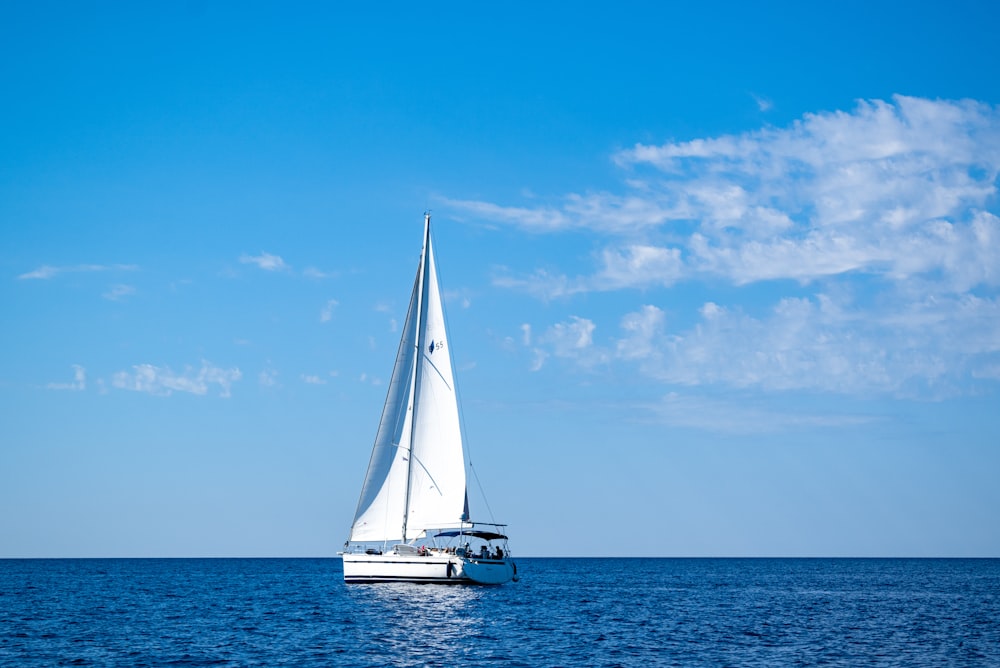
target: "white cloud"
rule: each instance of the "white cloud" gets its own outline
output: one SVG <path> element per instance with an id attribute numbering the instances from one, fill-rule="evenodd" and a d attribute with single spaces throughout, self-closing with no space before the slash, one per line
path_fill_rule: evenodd
<path id="1" fill-rule="evenodd" d="M 569 298 L 586 292 L 682 288 L 693 283 L 725 295 L 679 316 L 683 328 L 668 322 L 655 294 L 644 293 L 645 306 L 624 307 L 619 334 L 589 313 L 544 329 L 527 345 L 535 369 L 550 357 L 571 359 L 588 368 L 601 358 L 634 365 L 649 377 L 676 386 L 713 385 L 735 388 L 940 396 L 972 382 L 994 382 L 1000 359 L 1000 217 L 996 211 L 1000 163 L 1000 108 L 970 100 L 952 101 L 895 96 L 891 101 L 861 101 L 850 111 L 810 113 L 786 127 L 767 127 L 746 133 L 631 147 L 612 156 L 624 176 L 617 191 L 566 194 L 555 203 L 510 207 L 486 202 L 453 201 L 448 204 L 481 218 L 542 233 L 589 229 L 600 241 L 588 271 L 580 273 L 550 266 L 521 273 L 500 269 L 493 284 L 527 292 L 543 299 Z M 583 332 L 589 337 L 585 346 L 573 346 Z M 599 323 L 606 337 L 593 339 Z"/>
<path id="2" fill-rule="evenodd" d="M 326 380 L 317 375 L 301 374 L 301 380 L 307 384 L 319 385 L 323 385 L 327 383 Z"/>
<path id="3" fill-rule="evenodd" d="M 754 317 L 738 309 L 728 309 L 711 302 L 703 304 L 697 324 L 685 330 L 670 330 L 664 311 L 650 304 L 623 317 L 620 337 L 612 341 L 617 360 L 636 364 L 644 375 L 674 385 L 712 385 L 785 391 L 807 390 L 859 394 L 891 394 L 901 396 L 934 396 L 953 393 L 964 377 L 989 379 L 1000 358 L 1000 300 L 967 296 L 959 298 L 931 298 L 909 305 L 905 310 L 881 315 L 863 311 L 847 299 L 821 295 L 813 298 L 784 298 L 762 317 Z"/>
<path id="4" fill-rule="evenodd" d="M 758 107 L 758 111 L 765 112 L 770 111 L 773 107 L 773 101 L 766 97 L 756 94 L 751 94 Z"/>
<path id="5" fill-rule="evenodd" d="M 81 391 L 86 390 L 86 375 L 85 368 L 80 365 L 73 364 L 72 367 L 74 371 L 74 378 L 72 382 L 64 383 L 47 383 L 46 389 L 58 390 Z"/>
<path id="6" fill-rule="evenodd" d="M 533 349 L 533 360 L 529 367 L 532 372 L 537 372 L 543 367 L 548 355 L 545 351 L 537 348 Z"/>
<path id="7" fill-rule="evenodd" d="M 869 415 L 831 414 L 822 415 L 786 410 L 775 410 L 762 405 L 758 405 L 749 398 L 744 396 L 733 398 L 715 398 L 684 393 L 670 392 L 659 401 L 650 403 L 645 407 L 660 420 L 673 427 L 686 427 L 727 434 L 770 433 L 805 427 L 846 427 L 869 423 L 877 420 Z"/>
<path id="8" fill-rule="evenodd" d="M 607 362 L 610 358 L 608 352 L 602 348 L 594 345 L 593 334 L 596 327 L 595 323 L 588 319 L 575 316 L 571 316 L 568 321 L 554 324 L 536 338 L 536 344 L 533 350 L 534 359 L 531 370 L 539 370 L 549 356 L 571 359 L 582 366 L 590 367 Z"/>
<path id="9" fill-rule="evenodd" d="M 36 279 L 48 279 L 52 278 L 63 271 L 58 268 L 46 265 L 44 265 L 34 270 L 20 275 L 17 278 L 21 280 Z"/>
<path id="10" fill-rule="evenodd" d="M 478 217 L 499 222 L 515 224 L 529 230 L 542 231 L 553 231 L 567 228 L 573 225 L 572 220 L 563 212 L 549 208 L 538 209 L 500 206 L 492 203 L 467 200 L 446 200 L 446 204 L 453 208 L 466 211 Z"/>
<path id="11" fill-rule="evenodd" d="M 284 261 L 280 256 L 270 254 L 263 251 L 259 256 L 253 256 L 245 254 L 240 256 L 239 261 L 245 264 L 253 264 L 266 271 L 278 271 L 287 269 L 288 267 Z"/>
<path id="12" fill-rule="evenodd" d="M 360 374 L 359 378 L 359 382 L 369 384 L 375 386 L 379 386 L 383 383 L 380 377 L 370 376 L 364 372 Z"/>
<path id="13" fill-rule="evenodd" d="M 558 208 L 504 207 L 496 204 L 455 200 L 448 203 L 483 218 L 547 233 L 580 227 L 604 234 L 630 236 L 629 244 L 610 244 L 598 257 L 602 268 L 589 277 L 570 279 L 549 273 L 541 277 L 549 295 L 673 283 L 682 280 L 719 276 L 738 284 L 786 278 L 806 282 L 850 272 L 862 272 L 899 282 L 916 275 L 939 272 L 961 290 L 972 280 L 990 285 L 1000 284 L 1000 224 L 987 207 L 995 202 L 997 176 L 1000 171 L 1000 110 L 974 101 L 943 101 L 896 96 L 892 102 L 861 101 L 853 111 L 808 114 L 788 127 L 657 145 L 639 145 L 614 155 L 615 162 L 634 176 L 623 181 L 626 193 L 567 194 Z M 673 243 L 635 242 L 635 234 L 672 231 Z M 497 284 L 532 290 L 539 276 L 530 279 L 502 278 Z M 634 262 L 636 250 L 670 259 L 670 264 Z"/>
<path id="14" fill-rule="evenodd" d="M 54 278 L 59 275 L 69 273 L 81 273 L 115 271 L 134 271 L 138 269 L 138 265 L 124 264 L 105 265 L 93 264 L 83 264 L 79 265 L 74 265 L 57 267 L 57 266 L 44 265 L 36 269 L 18 276 L 18 280 L 45 280 Z"/>
<path id="15" fill-rule="evenodd" d="M 571 279 L 563 275 L 552 275 L 544 270 L 537 270 L 533 275 L 526 277 L 513 277 L 504 268 L 500 268 L 499 273 L 493 277 L 492 282 L 496 286 L 520 290 L 533 295 L 541 299 L 554 299 L 588 291 L 588 280 L 580 278 Z"/>
<path id="16" fill-rule="evenodd" d="M 337 276 L 337 273 L 333 272 L 326 272 L 314 267 L 307 267 L 302 273 L 304 277 L 315 279 L 320 279 L 333 278 Z"/>
<path id="17" fill-rule="evenodd" d="M 320 322 L 329 322 L 332 318 L 334 310 L 339 303 L 336 299 L 329 299 L 320 311 Z"/>
<path id="18" fill-rule="evenodd" d="M 675 248 L 667 248 L 638 244 L 633 244 L 622 248 L 604 250 L 603 255 L 603 268 L 591 283 L 604 289 L 616 289 L 620 287 L 630 287 L 635 285 L 636 277 L 642 277 L 643 281 L 649 284 L 671 285 L 684 276 L 684 269 L 680 251 Z"/>
<path id="19" fill-rule="evenodd" d="M 113 301 L 119 301 L 136 293 L 136 289 L 132 286 L 123 284 L 118 284 L 110 287 L 102 296 L 106 299 Z"/>
<path id="20" fill-rule="evenodd" d="M 471 297 L 467 290 L 445 290 L 443 296 L 447 303 L 457 303 L 461 308 L 466 309 L 471 308 Z"/>
<path id="21" fill-rule="evenodd" d="M 122 371 L 115 373 L 112 379 L 112 385 L 117 388 L 157 395 L 168 396 L 175 391 L 186 392 L 198 395 L 205 395 L 211 385 L 218 385 L 220 397 L 230 397 L 232 383 L 241 380 L 242 374 L 238 368 L 224 369 L 212 365 L 204 360 L 200 369 L 185 367 L 183 372 L 177 373 L 166 367 L 159 367 L 149 364 L 134 365 L 131 372 Z"/>
<path id="22" fill-rule="evenodd" d="M 278 371 L 269 368 L 262 371 L 258 374 L 258 382 L 261 387 L 275 387 L 279 381 L 277 381 Z"/>

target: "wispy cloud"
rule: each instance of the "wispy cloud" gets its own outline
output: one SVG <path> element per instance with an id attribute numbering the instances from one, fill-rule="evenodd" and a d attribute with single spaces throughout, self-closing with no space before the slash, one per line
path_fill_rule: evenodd
<path id="1" fill-rule="evenodd" d="M 932 398 L 962 393 L 961 386 L 971 379 L 1000 380 L 1000 299 L 969 296 L 955 297 L 927 297 L 887 313 L 868 312 L 848 296 L 820 294 L 814 297 L 781 299 L 764 316 L 752 316 L 738 307 L 728 308 L 710 301 L 701 305 L 695 325 L 685 328 L 670 327 L 665 310 L 649 304 L 622 317 L 619 327 L 597 340 L 594 321 L 576 316 L 549 327 L 542 336 L 524 340 L 532 355 L 531 370 L 537 370 L 548 357 L 568 359 L 586 369 L 610 361 L 634 366 L 643 376 L 674 386 L 717 386 L 774 391 L 818 391 L 868 396 L 886 394 L 895 396 Z"/>
<path id="2" fill-rule="evenodd" d="M 338 276 L 338 272 L 327 272 L 314 267 L 307 267 L 302 271 L 302 275 L 308 278 L 320 280 L 321 279 L 334 278 Z"/>
<path id="3" fill-rule="evenodd" d="M 494 285 L 526 291 L 543 299 L 567 299 L 584 292 L 638 290 L 700 282 L 706 285 L 764 286 L 772 302 L 748 311 L 722 301 L 704 303 L 689 326 L 672 325 L 655 299 L 625 315 L 617 327 L 581 313 L 575 319 L 540 328 L 530 347 L 534 369 L 551 357 L 573 359 L 586 367 L 603 358 L 634 364 L 646 375 L 669 384 L 903 394 L 937 395 L 971 379 L 992 380 L 1000 360 L 1000 220 L 995 209 L 1000 168 L 1000 108 L 974 101 L 933 100 L 898 96 L 889 101 L 860 101 L 853 110 L 807 114 L 788 127 L 655 145 L 639 144 L 612 156 L 624 176 L 618 192 L 567 193 L 556 203 L 520 207 L 452 199 L 449 205 L 483 219 L 543 233 L 585 228 L 607 239 L 594 253 L 591 272 L 574 275 L 550 267 L 519 275 L 508 269 L 496 270 Z M 588 345 L 567 345 L 583 321 L 594 324 Z"/>
<path id="4" fill-rule="evenodd" d="M 279 384 L 277 379 L 279 374 L 275 369 L 268 368 L 258 373 L 258 382 L 261 387 L 275 387 Z"/>
<path id="5" fill-rule="evenodd" d="M 328 322 L 332 319 L 334 310 L 338 306 L 339 302 L 335 299 L 329 299 L 324 305 L 320 313 L 320 322 Z"/>
<path id="6" fill-rule="evenodd" d="M 498 222 L 517 225 L 531 231 L 555 231 L 573 226 L 573 220 L 564 212 L 554 208 L 509 207 L 481 201 L 444 199 L 445 204 L 455 209 L 463 210 L 477 217 Z"/>
<path id="7" fill-rule="evenodd" d="M 204 360 L 199 370 L 189 366 L 179 373 L 172 370 L 168 367 L 160 367 L 149 364 L 134 365 L 131 372 L 122 371 L 114 374 L 112 378 L 112 385 L 116 388 L 164 396 L 169 396 L 175 391 L 206 395 L 210 386 L 217 385 L 220 397 L 229 397 L 231 393 L 231 385 L 242 378 L 242 373 L 238 368 L 222 369 Z"/>
<path id="8" fill-rule="evenodd" d="M 758 107 L 759 111 L 764 112 L 770 111 L 773 107 L 773 101 L 766 97 L 761 95 L 755 94 L 751 94 Z"/>
<path id="9" fill-rule="evenodd" d="M 260 255 L 254 256 L 244 254 L 240 256 L 239 261 L 244 264 L 252 264 L 265 271 L 281 271 L 289 268 L 281 257 L 263 251 Z"/>
<path id="10" fill-rule="evenodd" d="M 359 382 L 365 384 L 369 384 L 375 386 L 379 386 L 383 383 L 380 377 L 373 376 L 369 376 L 366 372 L 362 372 L 359 377 Z"/>
<path id="11" fill-rule="evenodd" d="M 304 383 L 308 384 L 317 385 L 324 385 L 328 382 L 321 377 L 317 375 L 309 374 L 302 374 L 301 379 Z"/>
<path id="12" fill-rule="evenodd" d="M 102 296 L 106 299 L 113 301 L 118 301 L 135 294 L 136 290 L 133 286 L 122 284 L 117 284 L 110 287 Z"/>
<path id="13" fill-rule="evenodd" d="M 46 384 L 46 389 L 57 390 L 82 391 L 86 389 L 86 373 L 83 366 L 74 364 L 72 367 L 74 371 L 74 377 L 72 382 L 65 382 L 59 383 L 55 382 Z"/>
<path id="14" fill-rule="evenodd" d="M 461 290 L 445 290 L 443 296 L 447 303 L 457 303 L 461 308 L 466 309 L 471 307 L 472 301 L 471 295 L 467 289 Z"/>
<path id="15" fill-rule="evenodd" d="M 671 392 L 658 401 L 650 403 L 644 407 L 659 420 L 673 427 L 684 427 L 726 434 L 771 433 L 810 427 L 848 427 L 876 422 L 878 417 L 846 414 L 820 414 L 792 411 L 785 409 L 780 411 L 755 404 L 746 397 L 728 398 L 715 398 L 683 393 Z"/>
<path id="16" fill-rule="evenodd" d="M 534 356 L 531 369 L 535 371 L 541 369 L 546 359 L 551 356 L 572 359 L 582 366 L 591 367 L 610 361 L 610 354 L 606 349 L 594 345 L 593 335 L 596 325 L 591 319 L 573 316 L 567 321 L 554 324 L 537 336 L 532 348 Z M 522 329 L 526 342 L 530 342 L 530 329 L 526 330 L 523 324 Z"/>
<path id="17" fill-rule="evenodd" d="M 59 266 L 44 265 L 33 270 L 19 275 L 18 280 L 45 280 L 52 279 L 60 275 L 70 273 L 83 273 L 117 271 L 136 271 L 139 266 L 130 264 L 114 264 L 110 265 L 90 264 L 81 264 L 77 265 Z"/>

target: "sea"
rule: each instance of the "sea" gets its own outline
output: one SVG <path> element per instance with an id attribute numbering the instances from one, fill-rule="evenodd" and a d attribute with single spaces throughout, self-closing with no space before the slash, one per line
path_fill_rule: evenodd
<path id="1" fill-rule="evenodd" d="M 825 559 L 519 558 L 520 581 L 494 587 L 390 584 L 344 585 L 340 559 L 74 559 L 0 560 L 0 665 L 9 666 L 635 666 L 1000 666 L 1000 559 Z"/>

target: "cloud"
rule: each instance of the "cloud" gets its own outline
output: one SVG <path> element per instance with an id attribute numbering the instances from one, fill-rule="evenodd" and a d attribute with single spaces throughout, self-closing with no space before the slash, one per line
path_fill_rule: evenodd
<path id="1" fill-rule="evenodd" d="M 327 383 L 327 381 L 319 376 L 318 375 L 302 374 L 300 379 L 307 384 L 319 385 L 323 385 Z"/>
<path id="2" fill-rule="evenodd" d="M 537 337 L 533 350 L 534 359 L 531 368 L 534 372 L 541 369 L 548 356 L 571 359 L 582 366 L 591 367 L 605 363 L 610 359 L 607 351 L 594 345 L 593 336 L 596 325 L 592 320 L 575 316 L 571 316 L 567 321 L 554 324 Z M 525 342 L 530 341 L 530 329 L 526 330 L 522 324 L 522 331 L 525 335 Z"/>
<path id="3" fill-rule="evenodd" d="M 244 254 L 240 256 L 239 261 L 244 264 L 253 264 L 265 271 L 281 271 L 289 268 L 280 256 L 274 255 L 264 252 L 258 256 L 253 256 Z"/>
<path id="4" fill-rule="evenodd" d="M 936 272 L 957 291 L 976 284 L 1000 284 L 1000 220 L 986 208 L 995 201 L 1000 163 L 1000 110 L 974 101 L 946 101 L 897 96 L 892 102 L 861 101 L 853 111 L 808 114 L 788 127 L 657 145 L 639 144 L 614 155 L 614 162 L 630 175 L 623 183 L 626 193 L 568 193 L 558 207 L 506 207 L 490 203 L 451 199 L 449 205 L 487 219 L 545 233 L 581 228 L 607 235 L 629 237 L 629 243 L 611 243 L 595 257 L 599 269 L 590 276 L 572 278 L 546 273 L 543 281 L 550 296 L 654 285 L 672 285 L 678 281 L 723 278 L 737 285 L 790 278 L 804 283 L 857 271 L 895 282 Z M 537 280 L 502 277 L 497 284 L 529 289 Z M 634 241 L 637 235 L 669 232 L 675 241 Z"/>
<path id="5" fill-rule="evenodd" d="M 44 265 L 36 269 L 18 276 L 18 280 L 48 280 L 67 273 L 81 273 L 115 271 L 137 271 L 138 265 L 124 264 L 103 265 L 95 264 L 80 264 L 82 265 L 56 266 Z"/>
<path id="6" fill-rule="evenodd" d="M 471 307 L 472 299 L 467 289 L 461 290 L 446 290 L 443 292 L 443 296 L 447 303 L 456 303 L 463 309 L 467 309 Z"/>
<path id="7" fill-rule="evenodd" d="M 175 391 L 186 392 L 198 395 L 205 395 L 211 385 L 219 385 L 219 396 L 228 398 L 231 394 L 231 384 L 243 378 L 239 368 L 223 369 L 212 365 L 203 360 L 201 368 L 196 370 L 186 366 L 183 372 L 177 373 L 166 367 L 159 367 L 149 364 L 134 365 L 131 372 L 122 371 L 114 374 L 112 378 L 112 385 L 116 388 L 164 396 L 168 396 Z"/>
<path id="8" fill-rule="evenodd" d="M 848 427 L 876 422 L 876 417 L 861 415 L 839 414 L 821 415 L 784 409 L 780 410 L 770 409 L 744 396 L 729 398 L 716 398 L 684 393 L 670 392 L 658 401 L 647 404 L 646 408 L 661 421 L 673 427 L 685 427 L 726 434 L 773 433 L 799 428 L 822 427 Z"/>
<path id="9" fill-rule="evenodd" d="M 110 287 L 109 290 L 102 294 L 103 298 L 113 301 L 119 301 L 136 293 L 136 289 L 132 286 L 123 284 L 118 284 Z"/>
<path id="10" fill-rule="evenodd" d="M 487 202 L 468 200 L 456 200 L 444 199 L 445 203 L 452 208 L 462 210 L 484 219 L 513 224 L 532 231 L 554 231 L 564 229 L 573 225 L 572 219 L 563 212 L 550 208 L 534 208 L 506 207 Z"/>
<path id="11" fill-rule="evenodd" d="M 269 368 L 262 371 L 258 374 L 258 382 L 261 387 L 274 387 L 278 385 L 277 376 L 279 375 L 277 371 Z"/>
<path id="12" fill-rule="evenodd" d="M 72 367 L 74 371 L 74 378 L 72 382 L 66 383 L 48 383 L 45 389 L 58 390 L 81 391 L 86 390 L 86 373 L 84 367 L 74 364 Z"/>
<path id="13" fill-rule="evenodd" d="M 622 317 L 619 336 L 612 336 L 604 348 L 615 361 L 635 365 L 644 376 L 675 386 L 721 386 L 740 389 L 755 388 L 773 391 L 815 391 L 864 395 L 888 394 L 897 396 L 930 397 L 955 394 L 967 378 L 993 379 L 1000 360 L 1000 299 L 966 296 L 949 299 L 936 297 L 914 302 L 904 309 L 880 315 L 863 311 L 846 296 L 821 295 L 809 298 L 783 298 L 761 317 L 706 301 L 701 307 L 695 325 L 681 329 L 670 328 L 665 311 L 649 304 Z M 553 345 L 567 357 L 565 345 Z"/>
<path id="14" fill-rule="evenodd" d="M 859 101 L 852 110 L 809 113 L 787 127 L 767 127 L 740 134 L 632 146 L 611 156 L 623 175 L 619 188 L 602 192 L 576 192 L 529 207 L 452 199 L 449 205 L 483 219 L 544 234 L 589 230 L 598 241 L 587 270 L 580 272 L 552 266 L 519 272 L 504 267 L 495 271 L 493 285 L 524 291 L 546 301 L 593 292 L 643 291 L 643 302 L 619 310 L 617 327 L 579 310 L 573 319 L 531 329 L 542 333 L 525 342 L 533 369 L 556 357 L 593 369 L 598 361 L 632 365 L 648 378 L 677 387 L 708 386 L 788 392 L 802 390 L 935 398 L 996 381 L 1000 360 L 1000 221 L 996 208 L 1000 167 L 1000 108 L 970 100 L 936 100 L 897 96 L 890 101 Z M 696 306 L 677 306 L 679 291 L 697 285 L 696 291 L 718 294 Z M 587 322 L 587 345 L 573 345 Z"/>
<path id="15" fill-rule="evenodd" d="M 25 273 L 18 276 L 18 280 L 37 279 L 49 279 L 66 270 L 46 265 L 44 265 L 30 272 Z"/>
<path id="16" fill-rule="evenodd" d="M 554 275 L 543 269 L 536 270 L 532 275 L 519 277 L 511 275 L 508 269 L 501 267 L 493 277 L 492 284 L 499 287 L 508 288 L 519 290 L 545 300 L 560 298 L 583 292 L 589 291 L 590 280 L 580 277 L 572 279 L 564 275 Z"/>
<path id="17" fill-rule="evenodd" d="M 770 111 L 773 107 L 773 101 L 766 97 L 756 94 L 751 94 L 754 100 L 758 107 L 758 110 L 762 112 L 766 112 Z"/>
<path id="18" fill-rule="evenodd" d="M 332 318 L 334 310 L 339 303 L 336 299 L 329 299 L 320 311 L 320 322 L 329 322 Z"/>
<path id="19" fill-rule="evenodd" d="M 302 275 L 308 278 L 320 280 L 321 279 L 334 278 L 338 276 L 338 273 L 334 272 L 326 272 L 311 266 L 302 271 Z"/>
<path id="20" fill-rule="evenodd" d="M 380 377 L 369 376 L 366 372 L 362 372 L 359 377 L 359 382 L 365 384 L 369 384 L 375 386 L 379 386 L 383 383 Z"/>

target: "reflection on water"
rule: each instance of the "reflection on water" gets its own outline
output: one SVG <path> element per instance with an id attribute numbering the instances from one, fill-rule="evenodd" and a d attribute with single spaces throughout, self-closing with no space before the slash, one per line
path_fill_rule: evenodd
<path id="1" fill-rule="evenodd" d="M 485 625 L 483 593 L 489 590 L 480 587 L 428 585 L 401 583 L 381 583 L 348 587 L 348 594 L 356 607 L 357 621 L 370 631 L 369 641 L 363 651 L 371 659 L 383 656 L 397 662 L 404 658 L 415 665 L 451 664 L 463 655 L 463 648 L 470 648 L 469 638 L 483 638 Z"/>

